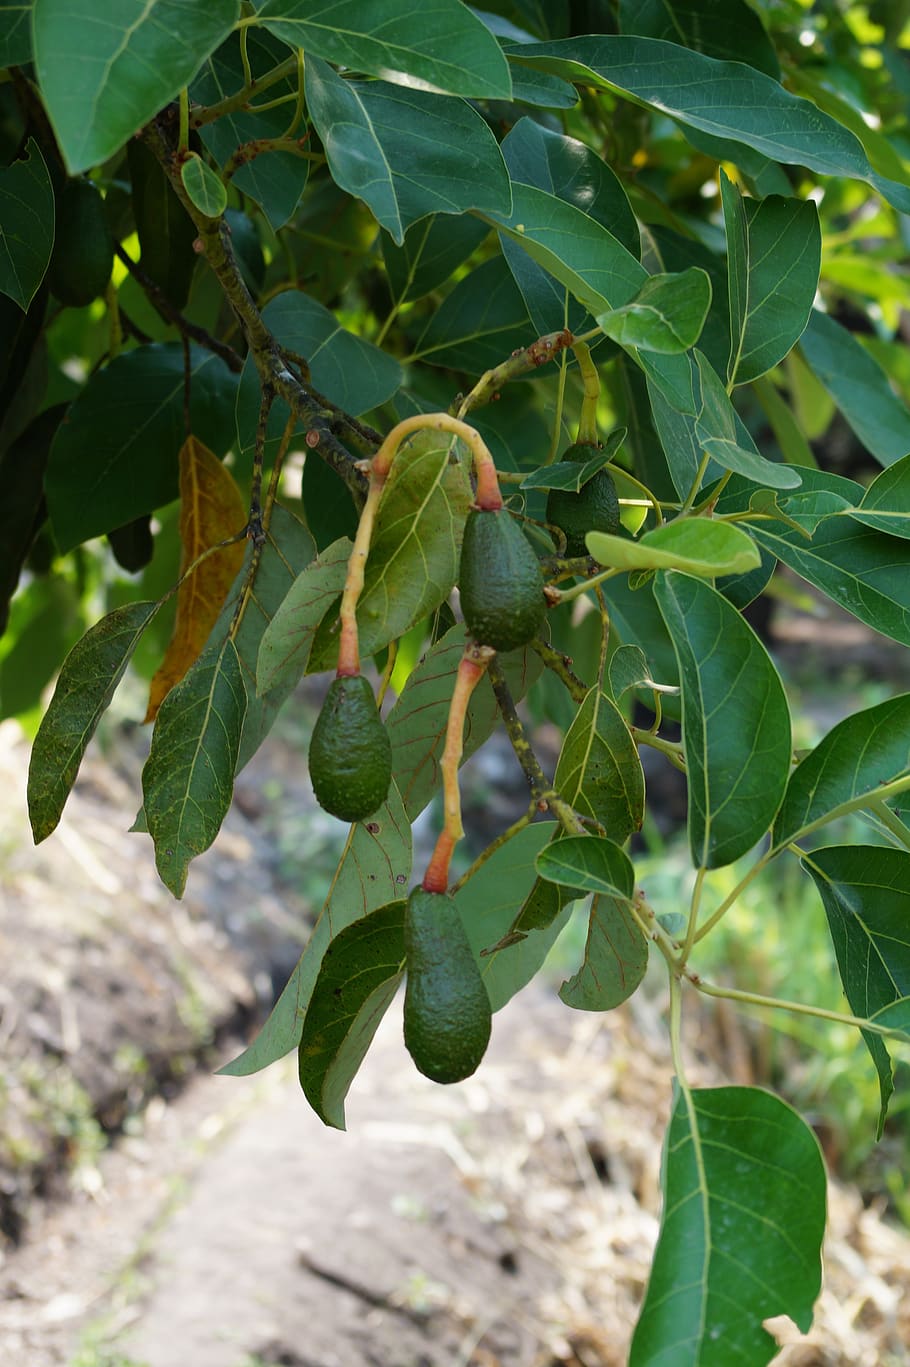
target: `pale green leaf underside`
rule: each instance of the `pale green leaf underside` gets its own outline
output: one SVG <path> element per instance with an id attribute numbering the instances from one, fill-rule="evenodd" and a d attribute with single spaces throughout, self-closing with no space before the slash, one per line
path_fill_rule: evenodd
<path id="1" fill-rule="evenodd" d="M 712 578 L 719 575 L 745 572 L 760 565 L 760 553 L 748 534 L 734 525 L 699 517 L 676 520 L 646 533 L 637 541 L 598 532 L 587 533 L 586 542 L 591 553 L 600 564 L 625 569 L 679 569 L 698 576 Z"/>

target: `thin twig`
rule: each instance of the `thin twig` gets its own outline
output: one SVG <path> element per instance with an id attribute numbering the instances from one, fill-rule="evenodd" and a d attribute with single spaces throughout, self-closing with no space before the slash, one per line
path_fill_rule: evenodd
<path id="1" fill-rule="evenodd" d="M 121 244 L 117 243 L 115 249 L 117 256 L 137 282 L 163 320 L 175 326 L 184 338 L 189 338 L 220 357 L 235 374 L 243 370 L 243 358 L 231 347 L 215 338 L 203 328 L 191 322 L 174 306 L 160 287 L 125 250 Z"/>

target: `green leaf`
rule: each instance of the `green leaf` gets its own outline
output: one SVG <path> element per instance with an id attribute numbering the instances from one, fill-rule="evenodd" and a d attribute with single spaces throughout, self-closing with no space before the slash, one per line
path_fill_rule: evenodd
<path id="1" fill-rule="evenodd" d="M 751 525 L 751 533 L 760 545 L 854 616 L 882 634 L 910 646 L 910 602 L 906 591 L 910 572 L 910 546 L 904 541 L 861 526 L 851 518 L 826 515 L 818 524 L 810 542 L 795 529 L 778 522 L 756 522 Z M 799 519 L 801 504 L 810 509 L 822 495 L 808 493 L 801 496 L 790 496 L 784 502 L 784 512 Z"/>
<path id="2" fill-rule="evenodd" d="M 537 488 L 548 489 L 559 489 L 577 492 L 601 469 L 611 461 L 625 441 L 627 430 L 621 427 L 614 430 L 603 445 L 591 448 L 594 453 L 588 461 L 560 461 L 533 471 L 523 479 L 520 486 L 522 490 Z"/>
<path id="3" fill-rule="evenodd" d="M 723 574 L 743 573 L 760 565 L 760 553 L 750 536 L 737 525 L 708 518 L 689 517 L 676 519 L 646 533 L 637 541 L 608 534 L 591 532 L 586 539 L 590 552 L 600 564 L 628 569 L 679 569 L 700 577 L 711 578 Z"/>
<path id="4" fill-rule="evenodd" d="M 910 692 L 854 713 L 835 726 L 797 766 L 792 773 L 772 832 L 774 848 L 780 848 L 850 805 L 859 806 L 880 788 L 910 774 L 910 696 Z"/>
<path id="5" fill-rule="evenodd" d="M 54 241 L 54 195 L 49 174 L 37 142 L 31 137 L 27 143 L 25 157 L 0 169 L 0 291 L 14 300 L 23 310 L 27 310 L 47 270 Z"/>
<path id="6" fill-rule="evenodd" d="M 800 342 L 800 348 L 806 361 L 840 409 L 855 434 L 880 464 L 887 466 L 899 460 L 910 451 L 910 410 L 894 392 L 884 371 L 878 363 L 847 329 L 826 314 L 813 310 Z"/>
<path id="7" fill-rule="evenodd" d="M 198 256 L 193 245 L 197 236 L 196 226 L 177 196 L 161 163 L 141 140 L 131 139 L 127 147 L 127 161 L 130 175 L 133 215 L 139 240 L 142 268 L 177 308 L 183 308 L 187 301 Z"/>
<path id="8" fill-rule="evenodd" d="M 301 1086 L 310 1104 L 325 1124 L 345 1130 L 344 1102 L 350 1086 L 402 978 L 405 965 L 404 926 L 406 901 L 398 900 L 369 913 L 342 930 L 325 949 L 304 1019 L 299 1048 L 299 1074 Z"/>
<path id="9" fill-rule="evenodd" d="M 416 301 L 446 282 L 452 274 L 474 251 L 488 234 L 488 226 L 469 215 L 429 215 L 408 229 L 401 244 L 397 246 L 385 230 L 380 233 L 382 251 L 392 293 L 397 303 L 402 304 Z"/>
<path id="10" fill-rule="evenodd" d="M 577 972 L 559 988 L 559 996 L 566 1005 L 578 1010 L 604 1011 L 613 1009 L 632 996 L 644 978 L 648 961 L 648 944 L 632 915 L 626 899 L 601 895 L 594 898 L 590 913 L 583 963 Z"/>
<path id="11" fill-rule="evenodd" d="M 597 323 L 605 335 L 624 347 L 669 354 L 687 351 L 698 340 L 710 307 L 712 293 L 710 279 L 705 271 L 696 266 L 677 274 L 660 274 L 651 276 L 628 304 L 597 315 Z"/>
<path id="12" fill-rule="evenodd" d="M 720 61 L 658 39 L 596 35 L 507 48 L 510 58 L 576 82 L 625 95 L 694 131 L 743 144 L 773 161 L 809 167 L 823 175 L 846 176 L 868 181 L 902 212 L 910 211 L 910 188 L 874 174 L 859 139 L 807 100 L 792 95 L 773 79 L 738 62 Z"/>
<path id="13" fill-rule="evenodd" d="M 231 183 L 261 206 L 273 230 L 281 228 L 293 214 L 307 183 L 309 161 L 290 151 L 278 149 L 264 151 L 237 169 Z M 287 129 L 289 116 L 287 104 L 260 112 L 234 111 L 202 126 L 199 133 L 206 148 L 222 167 L 238 146 L 256 139 L 280 138 Z M 238 32 L 234 32 L 202 65 L 190 90 L 191 99 L 198 104 L 214 104 L 236 93 L 245 84 Z M 286 46 L 262 29 L 249 26 L 246 30 L 248 58 L 252 75 L 258 79 L 289 55 Z M 294 93 L 296 89 L 296 74 L 269 87 L 268 100 Z"/>
<path id="14" fill-rule="evenodd" d="M 611 618 L 611 628 L 622 642 L 638 646 L 645 655 L 651 677 L 678 690 L 679 676 L 677 661 L 671 638 L 660 612 L 654 594 L 655 579 L 651 578 L 634 588 L 630 582 L 631 576 L 621 576 L 608 581 L 603 586 Z M 680 701 L 671 693 L 663 699 L 665 714 L 677 720 L 680 716 Z"/>
<path id="15" fill-rule="evenodd" d="M 430 212 L 459 214 L 471 209 L 507 213 L 510 201 L 508 176 L 496 140 L 481 116 L 463 101 L 381 82 L 345 81 L 318 58 L 309 57 L 305 71 L 309 113 L 323 143 L 331 174 L 338 185 L 365 202 L 396 243 L 402 244 L 407 228 Z"/>
<path id="16" fill-rule="evenodd" d="M 63 664 L 52 700 L 38 730 L 31 753 L 28 783 L 28 807 L 34 842 L 41 843 L 56 827 L 79 770 L 85 750 L 125 671 L 140 636 L 158 608 L 158 602 L 137 602 L 118 609 L 93 626 L 72 649 Z"/>
<path id="17" fill-rule="evenodd" d="M 424 428 L 399 449 L 378 507 L 357 615 L 361 656 L 373 654 L 435 611 L 451 592 L 457 575 L 464 522 L 471 503 L 471 489 L 462 465 L 449 461 L 456 439 Z M 309 668 L 314 672 L 333 667 L 337 659 L 338 639 L 333 620 L 326 619 L 317 633 Z"/>
<path id="18" fill-rule="evenodd" d="M 561 110 L 573 108 L 578 102 L 578 93 L 572 85 L 552 75 L 515 64 L 510 65 L 513 90 L 513 100 L 518 103 L 533 105 L 549 110 Z"/>
<path id="19" fill-rule="evenodd" d="M 789 468 L 769 460 L 759 454 L 751 437 L 735 410 L 719 377 L 701 353 L 696 350 L 695 354 L 700 390 L 700 405 L 695 420 L 695 440 L 718 465 L 752 479 L 757 483 L 775 488 L 793 488 L 801 483 L 801 474 Z"/>
<path id="20" fill-rule="evenodd" d="M 619 844 L 641 827 L 644 811 L 644 778 L 638 752 L 625 721 L 612 701 L 596 687 L 587 692 L 565 737 L 555 772 L 554 785 L 561 797 L 582 815 L 591 817 L 603 827 L 612 840 Z"/>
<path id="21" fill-rule="evenodd" d="M 483 263 L 460 281 L 429 318 L 415 350 L 415 357 L 433 364 L 469 372 L 482 372 L 497 365 L 514 350 L 524 347 L 534 339 L 534 332 L 523 297 L 502 257 L 497 256 Z"/>
<path id="22" fill-rule="evenodd" d="M 782 396 L 770 377 L 763 377 L 753 382 L 753 389 L 769 422 L 785 462 L 790 465 L 814 467 L 816 462 L 806 434 L 788 403 Z"/>
<path id="23" fill-rule="evenodd" d="M 31 60 L 31 13 L 34 0 L 0 0 L 0 69 L 15 65 L 24 65 Z"/>
<path id="24" fill-rule="evenodd" d="M 702 52 L 707 56 L 744 62 L 779 80 L 780 68 L 775 51 L 758 15 L 745 0 L 674 0 L 671 5 L 662 0 L 620 0 L 619 15 L 621 33 L 665 40 Z"/>
<path id="25" fill-rule="evenodd" d="M 630 1367 L 655 1367 L 658 1362 L 690 1367 L 765 1367 L 779 1352 L 778 1344 L 763 1327 L 763 1320 L 786 1313 L 803 1333 L 808 1332 L 822 1279 L 821 1248 L 826 1216 L 826 1176 L 817 1137 L 793 1109 L 778 1098 L 758 1089 L 733 1086 L 690 1091 L 677 1088 L 665 1144 L 663 1166 L 664 1206 L 654 1263 L 629 1358 Z"/>
<path id="26" fill-rule="evenodd" d="M 342 327 L 333 313 L 317 301 L 297 290 L 288 290 L 271 300 L 263 312 L 263 319 L 280 342 L 308 359 L 312 384 L 330 399 L 351 414 L 357 416 L 386 402 L 401 385 L 403 377 L 401 367 L 396 359 L 369 342 Z"/>
<path id="27" fill-rule="evenodd" d="M 247 1076 L 269 1066 L 299 1045 L 303 1023 L 326 947 L 347 927 L 372 911 L 400 898 L 406 892 L 411 866 L 411 827 L 394 782 L 384 805 L 369 823 L 354 824 L 328 895 L 305 948 L 289 980 L 260 1033 L 246 1049 L 219 1072 L 233 1076 Z"/>
<path id="28" fill-rule="evenodd" d="M 190 153 L 180 167 L 181 180 L 189 198 L 200 212 L 212 218 L 220 217 L 227 206 L 227 190 L 220 176 L 207 165 L 198 154 Z"/>
<path id="29" fill-rule="evenodd" d="M 306 670 L 317 628 L 329 610 L 339 599 L 343 591 L 352 544 L 346 537 L 331 545 L 300 573 L 291 585 L 263 634 L 258 655 L 256 682 L 258 694 L 264 698 L 276 689 L 285 692 L 295 686 Z"/>
<path id="30" fill-rule="evenodd" d="M 16 596 L 11 605 L 5 650 L 0 661 L 0 719 L 21 716 L 40 708 L 44 691 L 59 670 L 67 654 L 85 630 L 79 593 L 74 583 L 60 574 L 52 572 L 30 580 Z"/>
<path id="31" fill-rule="evenodd" d="M 413 820 L 425 807 L 441 782 L 439 767 L 442 755 L 454 677 L 464 650 L 466 630 L 460 625 L 451 628 L 427 653 L 410 675 L 386 722 L 393 753 L 393 776 L 401 793 L 409 820 Z M 463 760 L 467 760 L 487 739 L 499 721 L 499 712 L 489 679 L 484 677 L 471 695 L 465 727 Z M 520 700 L 540 674 L 542 667 L 536 654 L 529 650 L 509 652 L 499 657 L 513 698 Z"/>
<path id="32" fill-rule="evenodd" d="M 821 232 L 815 202 L 771 195 L 761 200 L 745 199 L 721 169 L 720 181 L 727 238 L 731 347 L 727 376 L 729 383 L 741 384 L 759 378 L 785 357 L 806 327 L 817 287 L 821 257 Z"/>
<path id="33" fill-rule="evenodd" d="M 910 454 L 884 470 L 870 484 L 858 508 L 851 509 L 849 514 L 853 519 L 880 531 L 910 540 Z"/>
<path id="34" fill-rule="evenodd" d="M 568 836 L 550 844 L 537 855 L 536 866 L 539 875 L 548 881 L 572 888 L 581 893 L 592 893 L 627 901 L 631 900 L 634 889 L 634 871 L 631 861 L 618 844 L 606 837 L 586 836 Z"/>
<path id="35" fill-rule="evenodd" d="M 412 77 L 414 85 L 464 97 L 510 99 L 513 91 L 507 62 L 498 43 L 480 19 L 458 0 L 428 0 L 417 13 L 409 0 L 372 0 L 366 7 L 358 0 L 267 0 L 259 10 L 258 20 L 292 47 L 301 47 L 311 54 L 352 70 L 389 79 Z"/>
<path id="36" fill-rule="evenodd" d="M 178 456 L 185 436 L 184 403 L 184 358 L 181 344 L 153 345 L 123 353 L 94 374 L 73 402 L 51 448 L 46 478 L 48 512 L 59 551 L 66 552 L 81 542 L 167 504 L 178 496 Z M 237 381 L 222 360 L 211 353 L 191 345 L 190 417 L 193 434 L 218 456 L 227 451 L 235 434 L 231 410 Z"/>
<path id="37" fill-rule="evenodd" d="M 97 0 L 34 0 L 33 29 L 36 71 L 47 110 L 69 170 L 74 174 L 108 159 L 188 84 L 206 57 L 227 37 L 239 16 L 240 0 L 122 0 L 99 17 Z"/>
<path id="38" fill-rule="evenodd" d="M 619 645 L 610 657 L 609 668 L 609 682 L 613 697 L 618 700 L 629 688 L 645 688 L 659 692 L 678 693 L 678 686 L 657 683 L 651 677 L 647 658 L 639 646 L 631 644 Z"/>
<path id="39" fill-rule="evenodd" d="M 653 590 L 677 653 L 682 689 L 683 737 L 689 792 L 688 835 L 693 862 L 697 867 L 716 868 L 729 864 L 752 848 L 770 826 L 781 803 L 789 775 L 791 755 L 790 717 L 785 693 L 776 669 L 760 640 L 735 608 L 706 582 L 672 571 L 660 574 Z"/>
<path id="40" fill-rule="evenodd" d="M 246 698 L 239 657 L 231 639 L 205 651 L 165 699 L 157 716 L 150 752 L 142 773 L 143 803 L 147 826 L 155 845 L 156 865 L 161 879 L 176 898 L 183 895 L 190 861 L 212 845 L 230 805 L 246 705 Z"/>
<path id="41" fill-rule="evenodd" d="M 845 993 L 853 1014 L 865 1019 L 910 994 L 910 852 L 881 846 L 829 846 L 806 855 L 802 861 L 819 890 L 827 917 Z M 874 1032 L 861 1031 L 879 1076 L 881 1106 L 876 1137 L 880 1139 L 893 1089 L 892 1067 L 885 1041 Z"/>

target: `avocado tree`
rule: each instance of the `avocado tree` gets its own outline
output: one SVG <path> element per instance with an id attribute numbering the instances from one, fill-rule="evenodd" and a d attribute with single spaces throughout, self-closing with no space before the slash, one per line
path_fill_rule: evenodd
<path id="1" fill-rule="evenodd" d="M 681 1039 L 682 1012 L 700 993 L 852 1023 L 862 1032 L 881 1088 L 880 1132 L 892 1091 L 892 1049 L 910 1037 L 910 834 L 900 809 L 910 785 L 910 693 L 846 717 L 808 753 L 795 751 L 787 689 L 744 612 L 787 571 L 891 641 L 910 646 L 910 378 L 899 339 L 910 194 L 905 5 L 811 0 L 503 0 L 477 11 L 455 0 L 243 0 L 0 0 L 0 227 L 2 707 L 36 726 L 43 689 L 60 672 L 32 749 L 28 804 L 36 842 L 52 835 L 95 728 L 130 662 L 150 679 L 151 740 L 136 827 L 150 835 L 162 881 L 180 898 L 192 859 L 210 846 L 230 805 L 233 783 L 305 673 L 328 676 L 309 756 L 316 798 L 351 828 L 321 915 L 263 1031 L 225 1072 L 247 1075 L 298 1048 L 303 1094 L 325 1124 L 343 1127 L 345 1097 L 385 1009 L 405 980 L 405 1042 L 422 1072 L 451 1083 L 481 1064 L 493 1014 L 535 975 L 578 899 L 591 898 L 584 960 L 559 993 L 569 1009 L 608 1011 L 640 987 L 650 954 L 666 966 L 674 1079 L 663 1169 L 664 1215 L 630 1363 L 764 1365 L 777 1350 L 762 1321 L 784 1313 L 806 1331 L 820 1284 L 826 1177 L 814 1133 L 787 1103 L 761 1088 L 690 1086 Z M 823 901 L 846 998 L 845 1012 L 768 999 L 700 976 L 699 948 L 763 869 L 795 860 Z M 653 905 L 638 886 L 628 844 L 647 813 L 641 746 L 686 775 L 692 880 L 685 904 Z M 459 765 L 504 726 L 528 785 L 528 810 L 453 878 L 461 830 Z M 436 796 L 442 823 L 429 865 L 412 867 L 411 825 Z M 833 422 L 852 437 L 859 464 L 847 474 L 826 468 L 817 441 Z M 528 709 L 565 733 L 555 772 L 545 773 L 527 728 Z M 865 815 L 868 843 L 836 843 L 846 813 Z"/>

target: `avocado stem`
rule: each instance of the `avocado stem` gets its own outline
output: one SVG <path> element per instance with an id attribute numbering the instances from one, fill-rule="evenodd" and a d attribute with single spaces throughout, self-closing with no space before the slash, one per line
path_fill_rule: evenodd
<path id="1" fill-rule="evenodd" d="M 444 825 L 427 868 L 422 885 L 425 891 L 444 893 L 447 889 L 450 862 L 456 844 L 464 835 L 462 821 L 458 774 L 463 752 L 464 724 L 468 705 L 474 689 L 484 675 L 488 665 L 495 653 L 491 648 L 468 643 L 465 648 L 457 673 L 448 715 L 444 750 L 440 765 L 443 783 L 444 813 Z"/>
<path id="2" fill-rule="evenodd" d="M 584 387 L 583 396 L 577 432 L 576 444 L 598 445 L 597 412 L 601 389 L 598 371 L 592 360 L 589 347 L 584 342 L 576 341 L 573 345 Z"/>
<path id="3" fill-rule="evenodd" d="M 358 675 L 360 671 L 359 637 L 356 616 L 357 604 L 364 585 L 365 570 L 376 513 L 385 483 L 385 473 L 377 474 L 371 469 L 369 491 L 359 521 L 352 551 L 348 563 L 345 583 L 340 610 L 340 623 L 339 652 L 336 677 Z"/>

